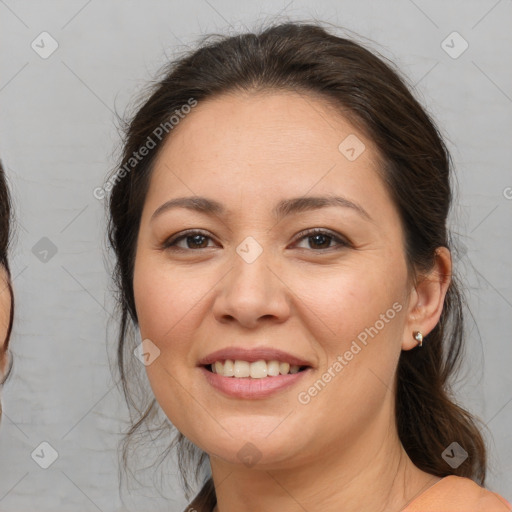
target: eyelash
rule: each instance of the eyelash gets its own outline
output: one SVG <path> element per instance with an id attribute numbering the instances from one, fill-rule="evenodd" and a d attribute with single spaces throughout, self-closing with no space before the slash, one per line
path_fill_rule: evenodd
<path id="1" fill-rule="evenodd" d="M 310 229 L 300 232 L 297 236 L 297 242 L 298 242 L 304 239 L 313 237 L 317 235 L 324 235 L 331 239 L 331 242 L 334 241 L 338 242 L 338 248 L 335 247 L 334 250 L 338 250 L 344 247 L 350 247 L 352 246 L 347 240 L 328 230 L 317 228 Z M 203 236 L 205 238 L 213 238 L 203 232 L 198 230 L 190 230 L 184 232 L 178 236 L 169 237 L 162 245 L 162 249 L 166 250 L 181 251 L 197 251 L 198 249 L 182 248 L 175 246 L 178 242 L 189 237 L 197 235 Z M 316 252 L 321 252 L 333 250 L 333 247 L 330 247 L 318 250 L 310 249 Z M 208 247 L 199 249 L 210 248 Z"/>

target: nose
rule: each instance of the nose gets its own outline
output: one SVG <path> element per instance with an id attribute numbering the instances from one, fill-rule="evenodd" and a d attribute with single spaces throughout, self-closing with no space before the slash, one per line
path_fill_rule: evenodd
<path id="1" fill-rule="evenodd" d="M 246 328 L 253 329 L 264 323 L 283 323 L 290 315 L 291 292 L 282 279 L 277 268 L 266 256 L 265 251 L 254 261 L 250 262 L 246 261 L 236 253 L 234 257 L 234 263 L 232 268 L 220 282 L 220 289 L 213 305 L 213 315 L 220 323 L 237 323 Z"/>

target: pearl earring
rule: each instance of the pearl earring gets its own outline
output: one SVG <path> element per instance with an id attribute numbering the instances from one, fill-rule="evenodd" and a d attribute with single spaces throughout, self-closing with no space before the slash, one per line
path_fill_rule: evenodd
<path id="1" fill-rule="evenodd" d="M 419 346 L 421 347 L 422 345 L 423 340 L 423 336 L 421 332 L 419 331 L 414 331 L 413 334 L 414 339 L 417 341 Z"/>

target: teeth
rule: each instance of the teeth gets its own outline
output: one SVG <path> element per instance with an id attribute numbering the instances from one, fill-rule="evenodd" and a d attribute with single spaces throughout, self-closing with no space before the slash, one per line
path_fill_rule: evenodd
<path id="1" fill-rule="evenodd" d="M 279 373 L 283 375 L 288 374 L 290 367 L 289 363 L 279 363 Z"/>
<path id="2" fill-rule="evenodd" d="M 269 361 L 267 364 L 267 375 L 270 376 L 278 376 L 280 373 L 280 365 L 278 361 L 272 360 L 274 361 Z"/>
<path id="3" fill-rule="evenodd" d="M 299 372 L 300 366 L 274 360 L 269 361 L 261 360 L 252 363 L 240 360 L 226 360 L 225 362 L 217 361 L 211 365 L 212 372 L 226 377 L 245 378 L 249 377 L 257 379 L 281 375 L 294 374 Z"/>
<path id="4" fill-rule="evenodd" d="M 250 364 L 250 374 L 251 378 L 262 378 L 267 377 L 267 364 L 264 360 L 260 360 Z"/>
<path id="5" fill-rule="evenodd" d="M 223 369 L 223 375 L 226 377 L 233 377 L 234 375 L 234 362 L 231 360 L 227 360 L 224 362 Z"/>
<path id="6" fill-rule="evenodd" d="M 250 363 L 243 361 L 236 360 L 234 363 L 234 376 L 240 378 L 249 377 L 250 375 Z"/>

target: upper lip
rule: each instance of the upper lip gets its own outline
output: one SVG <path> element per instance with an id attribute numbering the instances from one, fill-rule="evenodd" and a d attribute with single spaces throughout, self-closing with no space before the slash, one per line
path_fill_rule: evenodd
<path id="1" fill-rule="evenodd" d="M 291 365 L 306 366 L 311 366 L 311 363 L 284 351 L 268 347 L 259 347 L 250 349 L 241 347 L 227 347 L 211 353 L 199 360 L 198 365 L 208 365 L 217 361 L 232 360 L 238 360 L 250 362 L 254 362 L 260 360 L 270 361 L 275 360 L 288 363 Z"/>

